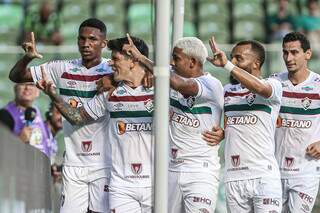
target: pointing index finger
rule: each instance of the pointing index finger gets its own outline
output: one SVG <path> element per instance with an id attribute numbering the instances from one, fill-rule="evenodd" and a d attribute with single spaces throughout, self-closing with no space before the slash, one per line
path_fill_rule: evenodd
<path id="1" fill-rule="evenodd" d="M 43 65 L 40 66 L 42 77 L 43 80 L 48 81 L 48 79 L 45 69 Z"/>
<path id="2" fill-rule="evenodd" d="M 31 32 L 30 35 L 32 44 L 35 44 L 35 41 L 34 32 Z"/>
<path id="3" fill-rule="evenodd" d="M 130 33 L 125 34 L 127 35 L 127 38 L 130 45 L 133 45 L 133 42 L 129 34 Z"/>

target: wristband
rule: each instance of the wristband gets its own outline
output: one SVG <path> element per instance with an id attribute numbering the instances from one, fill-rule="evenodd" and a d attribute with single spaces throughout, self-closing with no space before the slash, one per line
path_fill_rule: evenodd
<path id="1" fill-rule="evenodd" d="M 235 66 L 236 65 L 232 64 L 233 63 L 228 60 L 226 64 L 225 64 L 223 68 L 230 73 L 231 73 L 232 69 L 233 70 Z"/>

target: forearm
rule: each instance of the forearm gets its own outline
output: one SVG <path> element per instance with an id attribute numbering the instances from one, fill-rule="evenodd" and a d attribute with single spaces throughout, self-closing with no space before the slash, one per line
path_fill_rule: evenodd
<path id="1" fill-rule="evenodd" d="M 152 73 L 153 73 L 154 62 L 145 56 L 143 55 L 142 54 L 139 58 L 139 62 L 145 67 Z"/>
<path id="2" fill-rule="evenodd" d="M 9 75 L 9 79 L 14 82 L 16 83 L 31 82 L 33 81 L 30 71 L 27 67 L 29 63 L 30 63 L 32 59 L 25 55 L 18 61 L 10 71 Z"/>
<path id="3" fill-rule="evenodd" d="M 171 72 L 170 75 L 170 87 L 175 90 L 179 92 L 184 95 L 192 96 L 196 96 L 198 93 L 198 86 L 194 79 L 187 79 L 180 76 L 173 72 Z"/>
<path id="4" fill-rule="evenodd" d="M 53 102 L 62 115 L 66 118 L 71 125 L 78 125 L 80 126 L 85 124 L 89 122 L 89 118 L 84 115 L 83 110 L 82 108 L 74 108 L 64 101 L 63 100 L 60 96 L 56 94 L 54 94 L 50 95 L 50 97 Z"/>
<path id="5" fill-rule="evenodd" d="M 272 89 L 271 86 L 260 79 L 254 76 L 242 69 L 238 67 L 235 67 L 232 71 L 232 76 L 237 80 L 244 86 L 249 90 L 254 93 L 258 94 L 266 98 L 270 97 L 272 93 Z"/>

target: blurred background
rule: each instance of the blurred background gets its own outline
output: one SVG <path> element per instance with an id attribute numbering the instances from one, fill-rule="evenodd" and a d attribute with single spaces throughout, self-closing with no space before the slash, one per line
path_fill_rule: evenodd
<path id="1" fill-rule="evenodd" d="M 80 57 L 77 48 L 77 36 L 79 24 L 88 17 L 96 17 L 104 21 L 107 27 L 107 35 L 108 39 L 125 36 L 126 32 L 143 39 L 149 44 L 152 51 L 153 43 L 155 13 L 154 8 L 155 0 L 21 0 L 0 0 L 0 108 L 14 98 L 13 84 L 8 78 L 9 71 L 16 61 L 23 53 L 21 45 L 24 39 L 28 39 L 28 33 L 34 31 L 36 39 L 38 50 L 44 57 L 33 61 L 34 64 L 39 64 L 45 61 L 56 59 L 68 59 Z M 303 32 L 309 37 L 314 54 L 309 64 L 310 69 L 319 73 L 320 61 L 320 3 L 316 0 L 189 0 L 185 0 L 185 9 L 184 36 L 198 36 L 206 45 L 213 34 L 221 48 L 229 53 L 234 43 L 244 39 L 255 39 L 263 43 L 267 51 L 266 61 L 263 67 L 264 78 L 272 73 L 284 71 L 285 67 L 282 61 L 281 39 L 288 32 L 295 30 Z M 229 76 L 222 70 L 214 67 L 207 63 L 204 67 L 206 71 L 210 72 L 224 84 L 229 81 Z M 36 104 L 44 113 L 47 109 L 49 100 L 42 94 L 36 101 Z M 60 162 L 64 148 L 61 132 L 58 136 Z M 220 192 L 220 202 L 217 208 L 217 212 L 225 212 L 223 200 L 223 190 Z M 319 202 L 317 202 L 314 212 L 320 212 Z M 105 57 L 109 57 L 109 52 L 105 49 Z"/>

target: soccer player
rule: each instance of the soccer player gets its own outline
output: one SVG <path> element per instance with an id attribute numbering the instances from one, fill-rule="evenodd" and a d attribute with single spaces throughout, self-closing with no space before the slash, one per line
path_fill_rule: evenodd
<path id="1" fill-rule="evenodd" d="M 218 153 L 219 145 L 217 145 L 221 140 L 223 135 L 215 135 L 219 128 L 223 104 L 223 88 L 219 80 L 213 77 L 208 73 L 204 72 L 203 65 L 208 55 L 205 45 L 198 39 L 194 37 L 186 37 L 178 40 L 175 44 L 173 50 L 171 63 L 173 70 L 170 77 L 170 84 L 171 88 L 170 95 L 170 126 L 169 130 L 170 142 L 169 191 L 169 207 L 168 212 L 172 213 L 179 212 L 214 212 L 219 182 L 219 169 L 220 167 Z M 146 66 L 152 71 L 152 62 L 139 53 L 134 46 L 127 45 L 123 48 L 138 61 Z M 215 126 L 213 135 L 216 139 L 215 146 L 209 146 L 203 138 L 201 133 L 205 132 Z"/>
<path id="2" fill-rule="evenodd" d="M 241 83 L 237 84 L 227 84 L 225 87 L 224 101 L 225 121 L 225 184 L 227 207 L 228 212 L 259 212 L 281 212 L 281 185 L 279 169 L 275 156 L 274 134 L 276 126 L 276 122 L 280 107 L 282 92 L 281 83 L 275 79 L 260 79 L 261 73 L 261 67 L 264 63 L 265 51 L 262 45 L 255 41 L 241 41 L 234 46 L 231 53 L 231 61 L 228 60 L 224 52 L 219 49 L 213 37 L 209 41 L 214 56 L 207 59 L 215 66 L 222 67 L 236 79 Z"/>
<path id="3" fill-rule="evenodd" d="M 276 145 L 276 156 L 280 167 L 283 195 L 283 212 L 311 212 L 318 192 L 320 172 L 320 165 L 318 160 L 320 156 L 320 75 L 308 69 L 307 64 L 312 54 L 310 44 L 306 36 L 298 32 L 291 32 L 284 37 L 282 45 L 283 51 L 283 58 L 287 68 L 287 72 L 282 72 L 274 75 L 282 82 L 283 92 L 282 102 L 278 119 L 275 137 Z"/>
<path id="4" fill-rule="evenodd" d="M 118 86 L 114 89 L 96 96 L 90 101 L 86 103 L 80 108 L 71 108 L 61 97 L 57 95 L 52 87 L 50 82 L 46 81 L 39 81 L 40 86 L 49 95 L 63 115 L 72 123 L 76 125 L 80 125 L 109 116 L 110 118 L 106 131 L 108 139 L 111 143 L 112 159 L 112 167 L 110 185 L 110 206 L 111 212 L 123 213 L 132 212 L 152 212 L 153 198 L 152 180 L 153 168 L 152 118 L 153 108 L 153 88 L 146 88 L 142 85 L 142 81 L 145 75 L 145 69 L 139 62 L 128 55 L 123 50 L 123 46 L 128 43 L 128 39 L 125 37 L 108 41 L 108 47 L 112 52 L 112 59 L 110 63 L 114 72 L 114 80 L 119 82 Z M 136 38 L 132 38 L 132 41 L 143 55 L 148 56 L 148 48 L 143 40 Z"/>
<path id="5" fill-rule="evenodd" d="M 109 142 L 105 140 L 106 136 L 105 129 L 109 119 L 105 117 L 84 126 L 73 126 L 67 121 L 63 119 L 63 126 L 66 151 L 63 169 L 63 184 L 61 204 L 61 212 L 87 212 L 87 209 L 94 212 L 108 212 L 108 182 L 111 164 L 110 147 Z M 80 107 L 89 100 L 93 98 L 96 93 L 96 86 L 95 81 L 112 72 L 107 60 L 108 59 L 102 58 L 102 49 L 106 47 L 107 43 L 106 38 L 106 27 L 104 23 L 97 19 L 91 18 L 82 22 L 79 28 L 78 35 L 78 46 L 81 57 L 80 59 L 52 61 L 43 64 L 49 78 L 58 89 L 64 100 L 69 103 L 72 107 Z M 31 32 L 31 40 L 23 44 L 26 54 L 15 65 L 10 72 L 9 78 L 15 82 L 36 82 L 43 78 L 40 66 L 26 67 L 33 59 L 42 57 L 36 50 L 34 35 Z"/>

